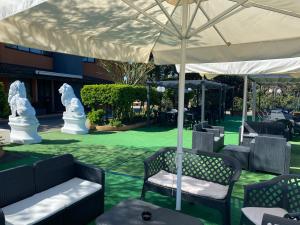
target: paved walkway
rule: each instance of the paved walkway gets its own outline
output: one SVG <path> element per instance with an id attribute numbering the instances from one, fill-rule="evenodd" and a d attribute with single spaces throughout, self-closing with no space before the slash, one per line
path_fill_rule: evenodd
<path id="1" fill-rule="evenodd" d="M 40 125 L 38 129 L 38 132 L 43 132 L 60 129 L 63 125 L 62 115 L 47 115 L 38 117 L 40 124 Z M 0 123 L 0 135 L 4 140 L 4 142 L 9 142 L 9 130 L 10 128 L 7 120 L 1 120 Z"/>

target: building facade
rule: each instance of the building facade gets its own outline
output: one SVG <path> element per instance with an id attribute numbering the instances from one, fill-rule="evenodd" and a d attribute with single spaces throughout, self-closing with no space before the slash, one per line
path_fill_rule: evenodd
<path id="1" fill-rule="evenodd" d="M 9 45 L 0 43 L 0 82 L 3 82 L 7 93 L 11 83 L 17 80 L 24 82 L 27 90 L 27 95 L 32 104 L 35 108 L 38 115 L 61 112 L 64 110 L 60 100 L 60 95 L 58 91 L 59 87 L 64 83 L 70 84 L 73 88 L 77 97 L 80 97 L 80 89 L 86 84 L 112 83 L 109 74 L 103 69 L 98 66 L 95 59 L 59 53 L 50 52 L 13 45 Z"/>

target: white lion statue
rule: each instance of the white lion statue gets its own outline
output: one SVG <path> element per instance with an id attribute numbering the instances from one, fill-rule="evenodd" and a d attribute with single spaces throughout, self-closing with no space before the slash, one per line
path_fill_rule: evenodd
<path id="1" fill-rule="evenodd" d="M 29 101 L 26 96 L 26 91 L 24 83 L 19 81 L 14 81 L 10 86 L 8 97 L 8 102 L 10 106 L 11 110 L 12 117 L 18 117 L 16 116 L 27 117 L 34 117 L 36 113 L 34 109 Z"/>
<path id="2" fill-rule="evenodd" d="M 69 84 L 65 83 L 59 88 L 59 93 L 62 94 L 61 97 L 61 101 L 64 106 L 65 106 L 66 110 L 66 114 L 72 117 L 84 117 L 85 115 L 84 108 L 80 101 L 75 95 L 73 89 Z"/>
<path id="3" fill-rule="evenodd" d="M 34 109 L 29 101 L 26 96 L 26 91 L 24 83 L 18 81 L 14 81 L 10 86 L 8 98 L 8 102 L 10 106 L 11 110 L 11 114 L 9 117 L 9 123 L 8 123 L 11 128 L 10 135 L 10 143 L 28 144 L 39 143 L 43 139 L 38 135 L 37 130 L 39 123 L 36 117 L 35 118 L 36 113 Z"/>

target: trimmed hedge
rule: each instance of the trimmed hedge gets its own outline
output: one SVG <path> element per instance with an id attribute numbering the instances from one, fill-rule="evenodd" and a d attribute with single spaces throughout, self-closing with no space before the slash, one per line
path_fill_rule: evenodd
<path id="1" fill-rule="evenodd" d="M 144 103 L 147 99 L 147 91 L 145 86 L 138 86 L 119 84 L 101 84 L 97 85 L 85 85 L 81 90 L 81 98 L 84 105 L 94 110 L 101 108 L 106 108 L 106 106 L 110 106 L 113 111 L 113 118 L 115 119 L 122 120 L 130 118 L 133 116 L 133 111 L 131 108 L 133 102 L 138 100 Z M 158 94 L 154 88 L 151 91 L 151 104 L 157 104 L 159 101 Z"/>
<path id="2" fill-rule="evenodd" d="M 91 124 L 95 125 L 99 125 L 103 123 L 103 116 L 105 115 L 105 111 L 103 109 L 99 109 L 97 110 L 93 110 L 88 113 L 88 118 Z"/>
<path id="3" fill-rule="evenodd" d="M 1 81 L 0 84 L 0 117 L 6 118 L 7 117 L 8 117 L 10 110 L 9 111 L 9 106 L 7 100 L 7 96 L 5 92 L 3 83 Z"/>

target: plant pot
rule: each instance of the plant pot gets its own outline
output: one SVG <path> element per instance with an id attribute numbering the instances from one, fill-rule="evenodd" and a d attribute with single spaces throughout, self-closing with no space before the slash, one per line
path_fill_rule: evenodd
<path id="1" fill-rule="evenodd" d="M 61 129 L 62 134 L 63 133 L 74 134 L 87 134 L 88 132 L 88 130 L 86 126 L 86 117 L 84 116 L 80 117 L 76 117 L 68 115 L 69 114 L 64 113 L 63 115 L 64 125 Z"/>

